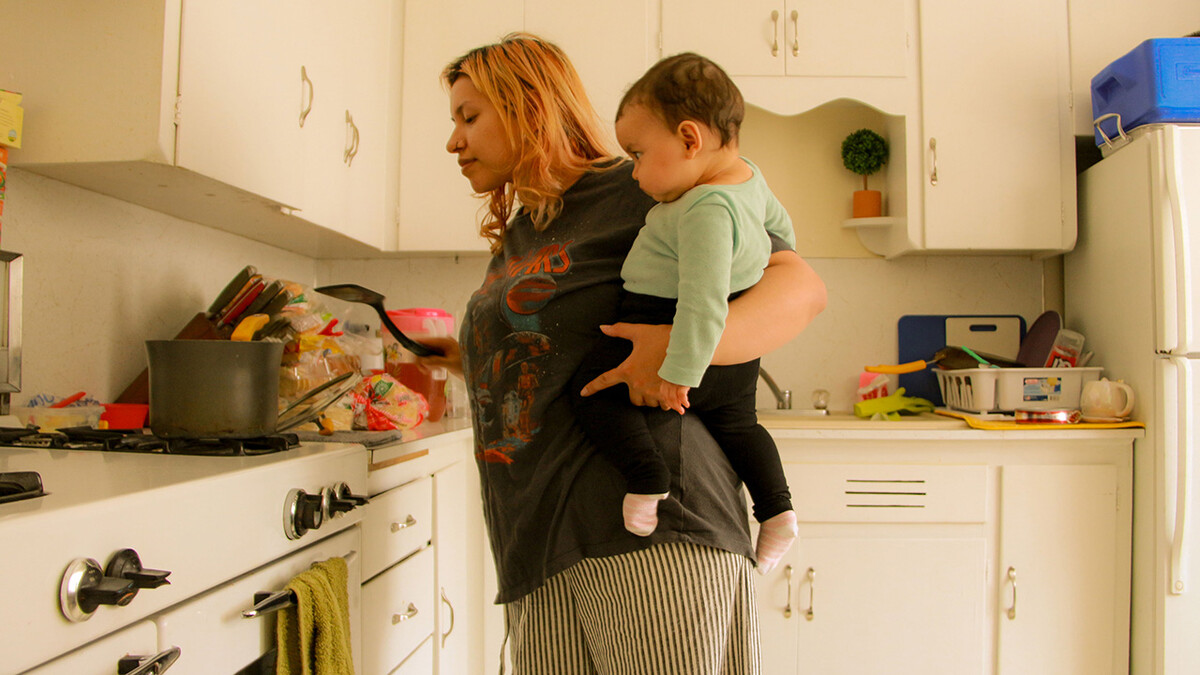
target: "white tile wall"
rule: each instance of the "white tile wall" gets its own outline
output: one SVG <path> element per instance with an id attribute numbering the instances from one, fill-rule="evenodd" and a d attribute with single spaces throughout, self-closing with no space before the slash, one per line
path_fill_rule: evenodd
<path id="1" fill-rule="evenodd" d="M 83 389 L 106 401 L 117 395 L 145 366 L 143 340 L 170 338 L 197 312 L 203 310 L 238 269 L 249 263 L 269 275 L 306 283 L 359 283 L 384 293 L 390 307 L 421 306 L 442 307 L 460 316 L 471 292 L 481 283 L 486 262 L 484 256 L 428 257 L 397 260 L 314 260 L 14 169 L 9 174 L 0 247 L 25 254 L 24 389 L 14 400 L 42 391 L 63 395 Z M 1031 321 L 1042 310 L 1043 263 L 1019 257 L 918 257 L 887 261 L 876 259 L 815 259 L 810 261 L 829 287 L 829 306 L 807 332 L 763 361 L 781 385 L 795 391 L 796 406 L 807 406 L 810 391 L 819 387 L 832 391 L 834 408 L 849 409 L 861 366 L 896 359 L 896 321 L 904 313 L 1016 313 Z M 761 405 L 770 404 L 764 386 Z M 359 308 L 353 318 L 370 317 Z"/>

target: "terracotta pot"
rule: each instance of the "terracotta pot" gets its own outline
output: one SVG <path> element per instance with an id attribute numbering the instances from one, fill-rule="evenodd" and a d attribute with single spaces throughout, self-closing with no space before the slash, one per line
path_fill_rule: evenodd
<path id="1" fill-rule="evenodd" d="M 857 218 L 861 218 L 878 217 L 882 215 L 882 199 L 881 192 L 876 190 L 861 190 L 853 192 L 852 213 L 852 217 Z"/>

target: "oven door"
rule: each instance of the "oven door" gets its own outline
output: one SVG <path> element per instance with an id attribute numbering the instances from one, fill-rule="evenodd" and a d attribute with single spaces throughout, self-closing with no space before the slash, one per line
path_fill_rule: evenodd
<path id="1" fill-rule="evenodd" d="M 354 663 L 361 664 L 361 641 L 359 637 L 361 566 L 360 528 L 355 526 L 197 596 L 158 615 L 156 619 L 160 649 L 176 646 L 182 650 L 169 675 L 211 675 L 215 673 L 243 673 L 274 672 L 273 652 L 275 645 L 275 611 L 252 618 L 244 618 L 242 612 L 253 607 L 255 593 L 280 591 L 295 576 L 315 563 L 338 555 L 347 559 L 349 608 Z M 270 670 L 260 670 L 257 663 L 269 659 Z"/>
<path id="2" fill-rule="evenodd" d="M 140 621 L 97 640 L 26 672 L 25 675 L 109 675 L 117 672 L 121 661 L 132 654 L 151 658 L 157 654 L 155 625 L 150 621 Z M 171 655 L 163 655 L 163 659 L 169 659 Z"/>

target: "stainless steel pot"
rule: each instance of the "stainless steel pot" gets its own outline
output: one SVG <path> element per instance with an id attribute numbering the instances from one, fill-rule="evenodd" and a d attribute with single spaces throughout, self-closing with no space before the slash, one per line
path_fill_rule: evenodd
<path id="1" fill-rule="evenodd" d="M 149 403 L 150 429 L 155 435 L 168 438 L 246 438 L 275 433 L 278 419 L 278 385 L 284 344 L 277 342 L 239 342 L 220 340 L 148 340 L 146 344 L 149 368 Z"/>

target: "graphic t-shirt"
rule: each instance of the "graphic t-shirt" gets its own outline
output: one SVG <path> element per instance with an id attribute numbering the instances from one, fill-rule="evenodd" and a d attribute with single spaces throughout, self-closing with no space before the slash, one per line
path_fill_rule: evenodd
<path id="1" fill-rule="evenodd" d="M 623 477 L 591 446 L 575 423 L 566 384 L 596 340 L 604 338 L 598 326 L 616 321 L 621 288 L 620 268 L 653 202 L 636 187 L 629 162 L 615 168 L 586 174 L 563 194 L 563 211 L 544 232 L 536 232 L 526 212 L 519 212 L 506 231 L 503 251 L 492 259 L 482 286 L 470 299 L 460 335 L 473 418 L 484 511 L 498 574 L 500 603 L 514 600 L 538 588 L 546 579 L 583 558 L 620 554 L 667 541 L 687 541 L 751 556 L 747 516 L 739 482 L 722 453 L 697 419 L 654 408 L 642 409 L 673 474 L 671 497 L 660 506 L 660 526 L 650 538 L 637 537 L 624 530 L 620 507 L 625 490 Z"/>

